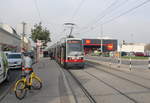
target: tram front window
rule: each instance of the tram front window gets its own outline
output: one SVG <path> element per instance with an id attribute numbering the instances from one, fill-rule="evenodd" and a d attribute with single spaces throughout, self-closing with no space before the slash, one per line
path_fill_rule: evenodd
<path id="1" fill-rule="evenodd" d="M 68 45 L 67 43 L 68 47 L 67 45 L 67 51 L 68 55 L 81 55 L 82 51 L 82 45 L 81 44 L 82 42 L 78 40 L 79 41 L 76 40 L 72 40 L 74 41 L 68 41 Z"/>

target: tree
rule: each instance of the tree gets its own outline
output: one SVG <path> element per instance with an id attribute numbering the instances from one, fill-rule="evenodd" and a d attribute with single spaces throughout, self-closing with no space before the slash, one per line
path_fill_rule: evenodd
<path id="1" fill-rule="evenodd" d="M 50 33 L 48 29 L 47 31 L 47 28 L 45 28 L 43 29 L 41 21 L 39 24 L 35 24 L 34 27 L 35 28 L 31 30 L 32 37 L 31 35 L 31 37 L 34 42 L 38 41 L 36 40 L 40 40 L 44 41 L 45 45 L 46 43 L 51 41 L 50 37 Z"/>

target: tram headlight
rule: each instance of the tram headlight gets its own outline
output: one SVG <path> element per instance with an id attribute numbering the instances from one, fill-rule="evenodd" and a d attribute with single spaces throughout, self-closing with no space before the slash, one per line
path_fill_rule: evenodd
<path id="1" fill-rule="evenodd" d="M 83 60 L 83 57 L 79 57 L 80 60 Z"/>
<path id="2" fill-rule="evenodd" d="M 72 60 L 72 58 L 70 57 L 68 57 L 68 60 Z"/>

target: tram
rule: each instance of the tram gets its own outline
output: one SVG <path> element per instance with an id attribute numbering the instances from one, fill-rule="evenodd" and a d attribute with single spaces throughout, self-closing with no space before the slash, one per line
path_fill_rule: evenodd
<path id="1" fill-rule="evenodd" d="M 51 54 L 52 58 L 53 58 L 61 65 L 65 68 L 73 67 L 77 67 L 84 68 L 84 55 L 83 44 L 82 39 L 78 38 L 65 38 L 61 39 L 61 40 L 50 47 L 49 51 Z"/>

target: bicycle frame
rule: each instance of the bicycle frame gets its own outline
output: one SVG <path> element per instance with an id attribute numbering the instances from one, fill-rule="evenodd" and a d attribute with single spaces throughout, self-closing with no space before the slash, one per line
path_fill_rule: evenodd
<path id="1" fill-rule="evenodd" d="M 42 82 L 40 78 L 33 72 L 32 72 L 30 76 L 29 84 L 31 87 L 32 83 L 32 79 L 35 78 L 39 80 L 41 82 Z"/>
<path id="2" fill-rule="evenodd" d="M 29 81 L 28 81 L 26 77 L 22 77 L 21 79 L 16 82 L 15 86 L 14 91 L 16 91 L 16 87 L 20 81 L 23 81 L 25 83 L 25 87 L 26 85 L 31 86 L 32 86 L 32 82 L 33 84 L 32 79 L 34 78 L 38 79 L 41 83 L 42 82 L 40 78 L 33 72 L 30 74 Z M 23 88 L 25 88 L 24 86 Z"/>
<path id="3" fill-rule="evenodd" d="M 23 81 L 25 84 L 27 84 L 27 80 L 26 77 L 22 77 L 21 79 L 17 81 L 15 85 L 14 91 L 16 91 L 16 87 L 20 81 Z M 24 86 L 23 88 L 25 88 Z M 24 85 L 25 86 L 25 85 Z"/>

